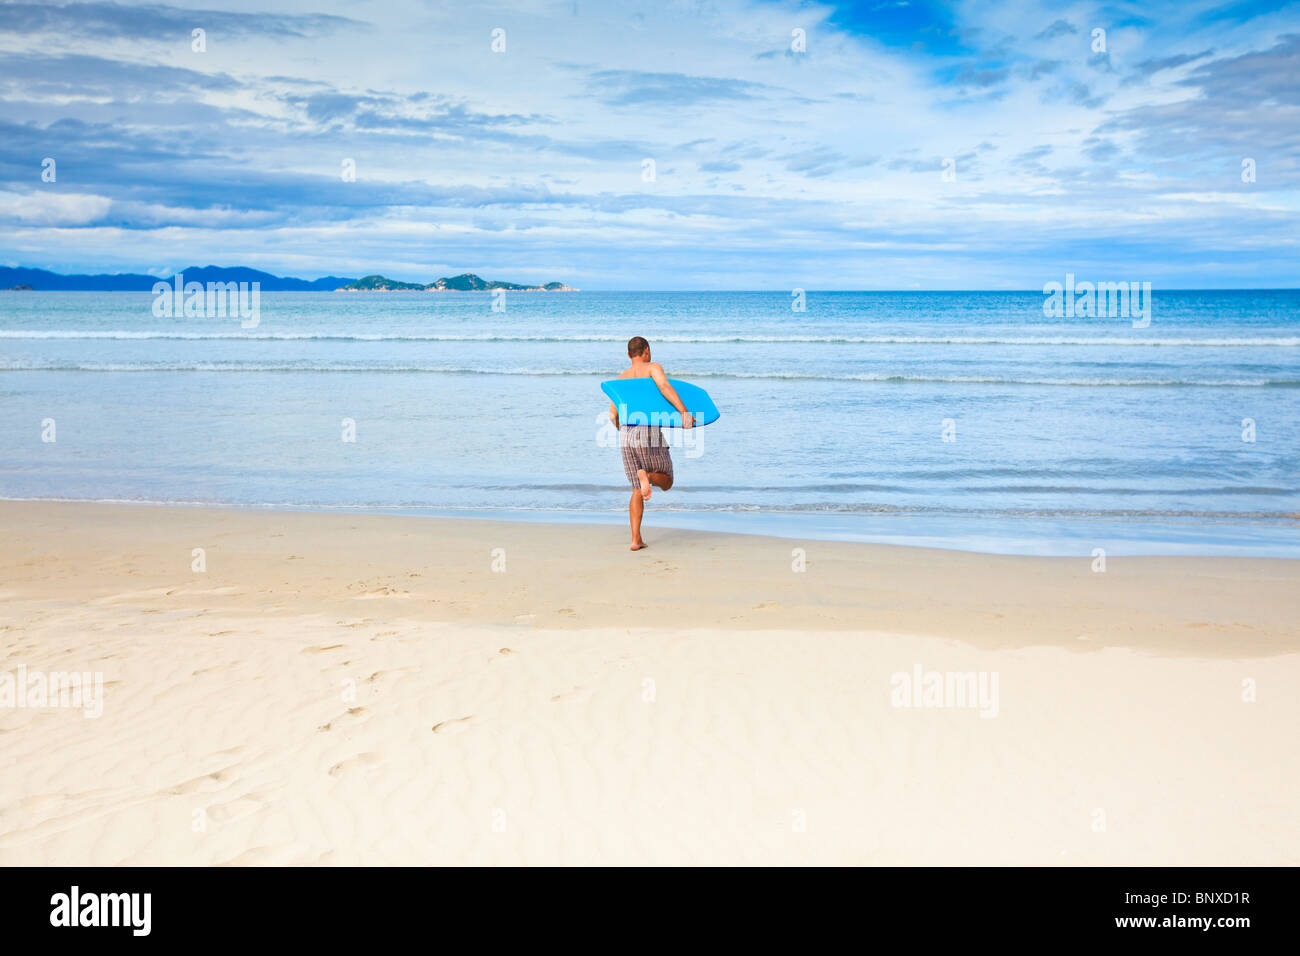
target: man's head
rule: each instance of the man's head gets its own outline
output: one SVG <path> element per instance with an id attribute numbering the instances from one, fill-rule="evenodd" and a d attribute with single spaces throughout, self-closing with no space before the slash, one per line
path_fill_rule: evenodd
<path id="1" fill-rule="evenodd" d="M 628 341 L 628 357 L 634 361 L 639 360 L 646 361 L 650 361 L 650 349 L 648 341 L 644 338 L 639 336 L 635 336 Z"/>

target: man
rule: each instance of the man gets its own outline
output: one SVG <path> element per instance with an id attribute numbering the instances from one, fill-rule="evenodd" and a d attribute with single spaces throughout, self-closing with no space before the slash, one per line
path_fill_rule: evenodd
<path id="1" fill-rule="evenodd" d="M 620 426 L 618 409 L 611 401 L 610 420 L 618 430 L 625 473 L 633 488 L 629 505 L 632 540 L 630 550 L 637 551 L 646 547 L 641 535 L 641 527 L 645 503 L 651 498 L 653 486 L 665 491 L 673 486 L 673 466 L 668 446 L 658 425 Z M 628 355 L 632 364 L 618 378 L 652 378 L 665 399 L 681 414 L 683 428 L 693 428 L 693 418 L 669 382 L 661 365 L 652 361 L 649 345 L 645 338 L 637 336 L 628 341 Z"/>

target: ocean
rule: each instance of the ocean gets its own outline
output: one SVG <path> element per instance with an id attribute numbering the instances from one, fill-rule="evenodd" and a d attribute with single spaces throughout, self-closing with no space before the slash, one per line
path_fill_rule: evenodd
<path id="1" fill-rule="evenodd" d="M 676 487 L 655 496 L 646 514 L 647 539 L 664 526 L 1030 554 L 1231 554 L 1300 557 L 1300 291 L 1155 291 L 1146 328 L 1125 317 L 1047 317 L 1041 292 L 807 292 L 805 311 L 785 292 L 682 292 L 464 293 L 262 293 L 258 326 L 245 329 L 237 317 L 156 317 L 149 293 L 0 292 L 0 497 L 198 504 L 625 523 L 628 492 L 598 383 L 626 368 L 625 340 L 643 334 L 668 373 L 708 389 L 723 416 L 674 449 Z"/>

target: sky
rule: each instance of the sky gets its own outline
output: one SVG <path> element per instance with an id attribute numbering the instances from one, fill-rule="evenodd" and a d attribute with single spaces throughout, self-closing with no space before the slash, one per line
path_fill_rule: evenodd
<path id="1" fill-rule="evenodd" d="M 1300 268 L 1300 3 L 865 2 L 520 0 L 509 4 L 388 0 L 301 3 L 266 0 L 221 5 L 0 2 L 0 264 L 76 272 L 146 272 L 164 276 L 187 265 L 245 265 L 299 277 L 381 275 L 418 282 L 468 271 L 512 282 L 562 281 L 586 289 L 1035 289 L 1065 278 L 1152 283 L 1154 288 L 1296 287 Z"/>

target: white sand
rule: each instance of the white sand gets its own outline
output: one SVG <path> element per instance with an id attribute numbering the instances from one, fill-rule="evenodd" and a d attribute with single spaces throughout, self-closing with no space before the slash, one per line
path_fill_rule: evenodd
<path id="1" fill-rule="evenodd" d="M 103 672 L 103 716 L 68 708 L 0 708 L 0 864 L 515 863 L 1294 864 L 1300 861 L 1294 794 L 1299 790 L 1300 562 L 1229 559 L 1115 559 L 1101 575 L 1084 559 L 1001 558 L 926 550 L 651 531 L 649 551 L 627 554 L 623 529 L 375 517 L 68 504 L 0 503 L 0 670 Z M 892 707 L 891 674 L 927 670 L 997 674 L 996 717 L 968 708 Z M 808 571 L 791 572 L 791 548 L 808 549 Z M 206 548 L 206 573 L 190 570 L 194 547 Z M 506 571 L 492 572 L 492 548 L 505 548 Z M 1242 701 L 1244 680 L 1255 681 L 1257 701 Z"/>

